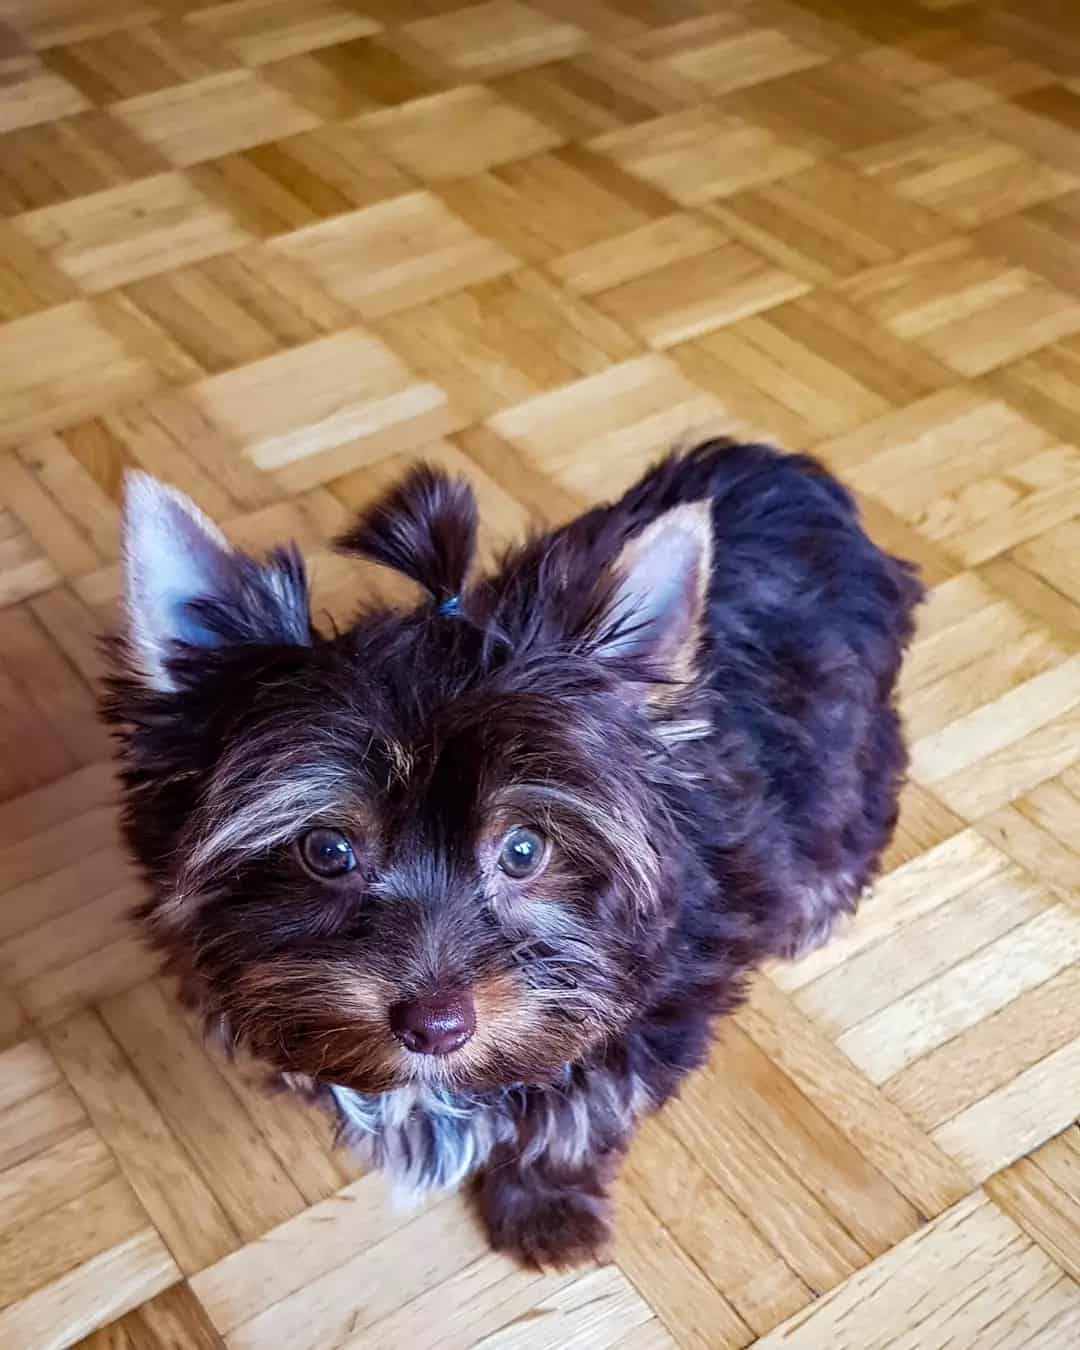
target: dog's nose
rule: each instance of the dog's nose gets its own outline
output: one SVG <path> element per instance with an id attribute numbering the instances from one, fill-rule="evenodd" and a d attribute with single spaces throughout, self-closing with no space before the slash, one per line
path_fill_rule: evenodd
<path id="1" fill-rule="evenodd" d="M 418 1054 L 447 1055 L 459 1049 L 473 1036 L 475 1029 L 475 1007 L 470 994 L 454 992 L 410 1001 L 399 1002 L 390 1009 L 389 1018 L 392 1032 L 408 1050 Z"/>

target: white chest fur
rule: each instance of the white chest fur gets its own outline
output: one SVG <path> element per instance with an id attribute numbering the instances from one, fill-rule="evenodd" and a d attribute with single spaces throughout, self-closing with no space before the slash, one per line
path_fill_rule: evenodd
<path id="1" fill-rule="evenodd" d="M 514 1105 L 509 1098 L 482 1103 L 432 1088 L 406 1087 L 372 1097 L 334 1086 L 332 1093 L 343 1123 L 346 1142 L 367 1161 L 388 1173 L 396 1198 L 406 1204 L 418 1202 L 427 1192 L 456 1187 L 483 1164 L 497 1143 L 510 1141 L 515 1135 Z"/>
<path id="2" fill-rule="evenodd" d="M 379 1095 L 365 1095 L 337 1086 L 331 1088 L 347 1142 L 364 1160 L 388 1173 L 395 1195 L 402 1203 L 415 1203 L 430 1191 L 454 1188 L 485 1163 L 496 1146 L 513 1144 L 526 1165 L 546 1156 L 562 1167 L 580 1167 L 597 1139 L 621 1134 L 652 1105 L 643 1083 L 635 1076 L 616 1076 L 601 1068 L 592 1070 L 572 1085 L 569 1065 L 565 1082 L 545 1090 L 517 1087 L 480 1099 L 420 1085 L 405 1087 Z M 518 1134 L 527 1110 L 528 1128 L 522 1139 Z"/>

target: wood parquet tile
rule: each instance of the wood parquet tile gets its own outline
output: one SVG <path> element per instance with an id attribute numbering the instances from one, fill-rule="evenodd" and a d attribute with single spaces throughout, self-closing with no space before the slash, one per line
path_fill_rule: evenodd
<path id="1" fill-rule="evenodd" d="M 6 1350 L 474 1350 L 886 1350 L 1062 1350 L 1080 1343 L 1080 253 L 1080 12 L 1064 0 L 333 0 L 10 0 L 0 8 L 0 1345 Z M 872 532 L 921 564 L 932 592 L 901 684 L 913 764 L 885 874 L 856 922 L 821 952 L 764 973 L 678 1101 L 644 1127 L 619 1182 L 616 1259 L 605 1268 L 538 1277 L 489 1252 L 458 1195 L 403 1213 L 332 1139 L 327 1120 L 207 1047 L 123 918 L 142 889 L 118 842 L 109 741 L 93 717 L 99 634 L 119 597 L 118 506 L 124 470 L 138 466 L 178 484 L 248 550 L 295 538 L 313 561 L 318 610 L 342 618 L 371 574 L 333 555 L 328 539 L 420 455 L 472 478 L 483 510 L 482 552 L 616 492 L 674 440 L 722 430 L 816 451 L 857 493 Z"/>

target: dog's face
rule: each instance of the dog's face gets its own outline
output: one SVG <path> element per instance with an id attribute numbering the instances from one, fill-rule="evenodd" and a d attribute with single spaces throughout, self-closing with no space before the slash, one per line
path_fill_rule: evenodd
<path id="1" fill-rule="evenodd" d="M 229 1035 L 281 1069 L 372 1093 L 420 1081 L 468 1091 L 550 1080 L 632 1019 L 648 984 L 648 960 L 663 934 L 666 819 L 661 792 L 670 741 L 686 734 L 709 557 L 708 510 L 682 506 L 636 532 L 594 516 L 509 558 L 498 576 L 465 589 L 475 530 L 473 499 L 463 486 L 420 472 L 357 527 L 342 547 L 400 568 L 443 598 L 408 613 L 370 612 L 345 633 L 324 639 L 311 629 L 302 567 L 290 553 L 261 564 L 235 553 L 188 501 L 144 478 L 132 482 L 127 505 L 128 632 L 120 639 L 108 716 L 122 727 L 129 838 L 155 885 L 146 913 L 153 932 Z"/>

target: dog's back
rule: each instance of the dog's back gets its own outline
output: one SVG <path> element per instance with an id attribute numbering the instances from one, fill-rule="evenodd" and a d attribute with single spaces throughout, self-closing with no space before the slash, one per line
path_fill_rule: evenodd
<path id="1" fill-rule="evenodd" d="M 713 693 L 714 744 L 729 762 L 737 759 L 748 795 L 756 799 L 752 843 L 787 902 L 777 914 L 774 954 L 790 957 L 826 939 L 838 913 L 852 911 L 875 872 L 895 826 L 907 756 L 894 698 L 900 662 L 913 630 L 913 613 L 924 592 L 914 568 L 879 549 L 864 531 L 853 497 L 818 462 L 805 455 L 785 455 L 765 446 L 712 442 L 665 461 L 611 509 L 643 525 L 681 502 L 710 498 L 714 537 L 705 641 L 706 679 Z"/>

